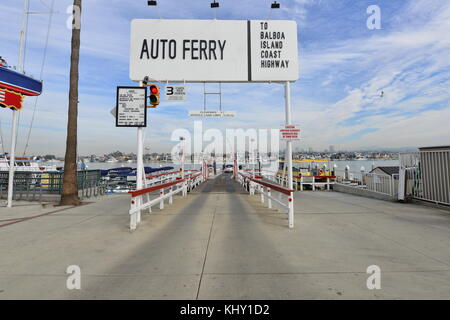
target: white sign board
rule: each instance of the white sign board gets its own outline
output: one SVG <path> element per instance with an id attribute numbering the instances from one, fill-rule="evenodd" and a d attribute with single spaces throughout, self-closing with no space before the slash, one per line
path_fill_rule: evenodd
<path id="1" fill-rule="evenodd" d="M 280 139 L 282 140 L 286 140 L 290 141 L 295 140 L 299 140 L 300 138 L 300 130 L 298 126 L 296 125 L 285 125 L 280 127 Z"/>
<path id="2" fill-rule="evenodd" d="M 188 82 L 257 82 L 280 81 L 296 81 L 298 76 L 297 25 L 295 21 L 279 20 L 192 20 L 134 19 L 131 25 L 130 78 L 134 81 L 141 81 L 146 76 L 155 81 Z"/>
<path id="3" fill-rule="evenodd" d="M 168 101 L 185 101 L 186 99 L 186 86 L 182 85 L 166 85 L 165 90 L 165 100 Z"/>
<path id="4" fill-rule="evenodd" d="M 235 111 L 215 111 L 207 110 L 203 110 L 201 111 L 189 111 L 189 116 L 211 117 L 233 117 L 236 115 Z"/>
<path id="5" fill-rule="evenodd" d="M 146 127 L 146 114 L 147 110 L 146 105 L 146 87 L 117 87 L 116 114 L 116 127 Z"/>

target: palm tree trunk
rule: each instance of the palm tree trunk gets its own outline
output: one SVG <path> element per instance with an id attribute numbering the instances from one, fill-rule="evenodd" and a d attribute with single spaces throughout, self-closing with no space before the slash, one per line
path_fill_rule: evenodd
<path id="1" fill-rule="evenodd" d="M 60 205 L 79 205 L 80 201 L 78 196 L 77 175 L 77 163 L 76 159 L 77 147 L 77 125 L 78 103 L 78 85 L 79 73 L 78 68 L 79 62 L 80 40 L 80 29 L 73 26 L 72 31 L 71 54 L 70 81 L 69 97 L 68 120 L 67 130 L 66 149 L 64 167 L 63 185 L 60 203 Z M 80 10 L 81 15 L 81 4 L 82 0 L 74 0 L 74 6 L 77 6 Z M 81 18 L 75 15 L 73 19 Z"/>

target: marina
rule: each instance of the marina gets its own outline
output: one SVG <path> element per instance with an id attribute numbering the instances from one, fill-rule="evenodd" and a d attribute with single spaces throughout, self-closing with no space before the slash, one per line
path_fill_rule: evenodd
<path id="1" fill-rule="evenodd" d="M 450 300 L 450 132 L 445 119 L 450 119 L 449 35 L 450 3 L 423 0 L 383 1 L 376 5 L 336 3 L 331 5 L 319 1 L 213 2 L 147 1 L 24 0 L 0 5 L 0 167 L 0 300 L 172 300 L 158 306 L 163 312 L 162 319 L 237 317 L 291 319 L 279 312 L 291 308 L 297 318 L 304 309 L 297 300 Z M 339 310 L 314 305 L 316 310 Z"/>

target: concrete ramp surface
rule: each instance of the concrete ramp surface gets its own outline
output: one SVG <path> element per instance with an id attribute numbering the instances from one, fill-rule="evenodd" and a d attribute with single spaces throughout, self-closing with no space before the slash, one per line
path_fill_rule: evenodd
<path id="1" fill-rule="evenodd" d="M 411 299 L 450 299 L 450 217 L 447 211 L 411 204 L 394 203 L 333 192 L 304 192 L 295 194 L 295 229 L 287 228 L 287 214 L 268 209 L 260 203 L 260 195 L 250 196 L 227 173 L 211 179 L 186 197 L 175 197 L 172 205 L 166 204 L 164 211 L 154 208 L 152 213 L 143 212 L 141 226 L 132 233 L 128 228 L 130 195 L 114 195 L 99 197 L 92 202 L 76 208 L 43 208 L 37 205 L 24 204 L 12 209 L 0 208 L 0 221 L 55 211 L 49 214 L 0 227 L 0 299 Z M 381 269 L 381 289 L 368 290 L 366 269 L 373 264 Z M 81 273 L 81 289 L 68 290 L 66 269 L 72 265 L 79 266 Z"/>

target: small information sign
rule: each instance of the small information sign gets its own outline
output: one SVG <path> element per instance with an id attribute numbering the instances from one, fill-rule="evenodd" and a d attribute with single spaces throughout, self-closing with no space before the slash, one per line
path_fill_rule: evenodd
<path id="1" fill-rule="evenodd" d="M 116 114 L 116 127 L 146 127 L 146 115 L 147 111 L 146 104 L 146 87 L 117 87 Z"/>

